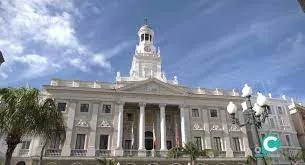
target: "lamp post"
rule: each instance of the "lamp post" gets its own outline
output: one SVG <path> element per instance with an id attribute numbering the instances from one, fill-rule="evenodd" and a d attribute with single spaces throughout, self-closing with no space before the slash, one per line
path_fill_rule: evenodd
<path id="1" fill-rule="evenodd" d="M 227 110 L 232 120 L 232 124 L 236 124 L 240 127 L 247 126 L 249 126 L 249 129 L 247 129 L 249 140 L 251 140 L 250 144 L 250 148 L 254 157 L 256 153 L 257 153 L 255 149 L 259 147 L 260 149 L 261 145 L 260 143 L 258 129 L 262 127 L 262 125 L 265 121 L 265 120 L 268 116 L 268 111 L 269 107 L 267 104 L 267 99 L 263 94 L 259 93 L 258 94 L 256 102 L 253 107 L 251 100 L 252 92 L 252 88 L 246 84 L 245 84 L 243 89 L 242 90 L 242 97 L 246 97 L 246 102 L 242 105 L 243 109 L 246 114 L 247 117 L 245 122 L 241 123 L 238 118 L 236 118 L 237 107 L 236 106 L 231 100 L 227 106 Z M 257 164 L 260 165 L 264 165 L 265 163 L 264 159 L 262 157 L 258 157 L 257 160 Z"/>

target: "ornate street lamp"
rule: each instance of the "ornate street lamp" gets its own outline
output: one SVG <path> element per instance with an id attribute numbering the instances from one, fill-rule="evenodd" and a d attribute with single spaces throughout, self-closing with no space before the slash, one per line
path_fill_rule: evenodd
<path id="1" fill-rule="evenodd" d="M 259 142 L 259 137 L 258 128 L 262 128 L 262 124 L 266 121 L 265 120 L 268 116 L 268 111 L 269 107 L 267 104 L 267 99 L 263 94 L 259 93 L 258 94 L 256 101 L 256 102 L 253 107 L 251 101 L 252 92 L 252 88 L 245 84 L 243 89 L 242 90 L 242 97 L 246 97 L 246 102 L 242 103 L 242 107 L 247 117 L 245 122 L 241 123 L 239 119 L 235 116 L 237 112 L 237 108 L 235 104 L 231 101 L 229 103 L 227 107 L 227 110 L 232 120 L 232 124 L 235 124 L 239 126 L 239 127 L 248 126 L 250 127 L 248 131 L 251 136 L 249 140 L 253 140 L 250 143 L 250 147 L 252 151 L 254 157 L 257 152 L 256 153 L 256 148 L 261 147 L 260 140 Z M 262 165 L 266 164 L 263 158 L 257 158 L 257 164 Z"/>

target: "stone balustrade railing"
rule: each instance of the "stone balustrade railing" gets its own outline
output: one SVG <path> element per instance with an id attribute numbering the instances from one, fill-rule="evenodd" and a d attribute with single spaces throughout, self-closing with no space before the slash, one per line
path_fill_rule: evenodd
<path id="1" fill-rule="evenodd" d="M 86 156 L 87 152 L 87 150 L 81 149 L 72 149 L 71 152 L 71 156 Z"/>
<path id="2" fill-rule="evenodd" d="M 61 156 L 61 154 L 62 150 L 60 149 L 46 149 L 45 152 L 45 156 L 52 156 L 50 157 L 55 156 Z"/>

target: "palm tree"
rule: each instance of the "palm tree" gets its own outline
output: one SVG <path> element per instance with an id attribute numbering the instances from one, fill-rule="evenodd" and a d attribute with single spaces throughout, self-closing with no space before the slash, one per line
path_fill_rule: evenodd
<path id="1" fill-rule="evenodd" d="M 303 160 L 305 155 L 304 152 L 305 151 L 299 150 L 294 154 L 289 153 L 288 148 L 286 151 L 284 150 L 281 151 L 281 154 L 290 161 L 292 165 L 296 164 L 298 162 L 296 161 Z"/>
<path id="2" fill-rule="evenodd" d="M 6 135 L 7 150 L 6 154 L 5 165 L 10 165 L 12 154 L 16 148 L 17 144 L 21 143 L 21 139 L 26 136 L 42 136 L 45 141 L 51 137 L 50 134 L 55 132 L 52 130 L 58 130 L 63 131 L 64 129 L 63 119 L 61 117 L 60 113 L 56 111 L 55 105 L 52 99 L 48 99 L 41 101 L 39 94 L 39 90 L 32 88 L 1 88 L 0 91 L 0 132 Z"/>
<path id="3" fill-rule="evenodd" d="M 196 160 L 199 156 L 203 155 L 202 154 L 201 150 L 197 147 L 197 145 L 192 142 L 189 142 L 185 144 L 183 151 L 184 154 L 188 155 L 192 164 L 193 165 L 195 165 Z"/>

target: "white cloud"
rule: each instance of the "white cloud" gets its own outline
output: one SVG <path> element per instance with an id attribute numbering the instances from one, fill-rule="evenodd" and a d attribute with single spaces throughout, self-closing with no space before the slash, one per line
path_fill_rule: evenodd
<path id="1" fill-rule="evenodd" d="M 106 60 L 104 55 L 102 54 L 97 54 L 93 55 L 93 56 L 91 60 L 92 63 L 97 65 L 101 67 L 106 69 L 110 69 L 111 67 L 110 62 L 109 62 Z"/>

